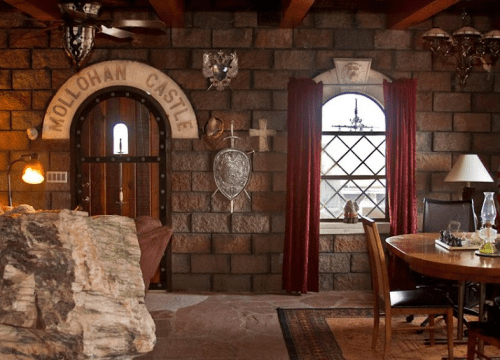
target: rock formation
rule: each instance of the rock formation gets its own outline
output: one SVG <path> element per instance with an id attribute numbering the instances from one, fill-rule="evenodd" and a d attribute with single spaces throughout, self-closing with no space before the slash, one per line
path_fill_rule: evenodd
<path id="1" fill-rule="evenodd" d="M 14 211 L 6 211 L 0 218 L 0 359 L 5 360 L 31 360 L 129 359 L 152 350 L 156 341 L 154 323 L 144 304 L 144 285 L 139 265 L 140 253 L 134 220 L 120 216 L 106 216 L 88 217 L 86 212 L 63 210 L 56 212 Z"/>

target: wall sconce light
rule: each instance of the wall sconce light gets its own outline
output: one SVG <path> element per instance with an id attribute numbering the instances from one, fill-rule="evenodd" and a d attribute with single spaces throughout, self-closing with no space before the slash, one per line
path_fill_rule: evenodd
<path id="1" fill-rule="evenodd" d="M 22 176 L 23 181 L 29 184 L 41 184 L 44 180 L 44 171 L 43 166 L 38 159 L 38 153 L 23 154 L 18 160 L 11 162 L 8 168 L 7 174 L 8 184 L 8 188 L 9 206 L 12 206 L 12 196 L 11 181 L 10 172 L 13 165 L 18 162 L 27 162 L 23 169 Z"/>
<path id="2" fill-rule="evenodd" d="M 457 61 L 456 70 L 457 68 L 457 74 L 461 84 L 464 85 L 466 80 L 470 73 L 475 62 L 480 60 L 485 70 L 491 72 L 491 63 L 487 62 L 486 55 L 489 53 L 493 58 L 497 57 L 500 51 L 500 30 L 493 30 L 483 35 L 477 30 L 470 25 L 470 17 L 464 9 L 462 16 L 462 23 L 463 27 L 455 31 L 451 36 L 445 31 L 438 27 L 432 29 L 423 34 L 423 38 L 429 45 L 433 53 L 440 55 L 443 59 L 447 57 L 454 57 Z"/>

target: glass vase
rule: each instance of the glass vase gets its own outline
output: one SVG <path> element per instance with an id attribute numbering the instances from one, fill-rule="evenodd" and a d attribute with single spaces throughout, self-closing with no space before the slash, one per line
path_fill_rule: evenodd
<path id="1" fill-rule="evenodd" d="M 497 234 L 497 230 L 492 228 L 496 217 L 496 211 L 494 197 L 495 192 L 484 192 L 484 199 L 481 211 L 481 221 L 482 225 L 479 231 L 479 236 L 484 242 L 479 251 L 484 254 L 491 254 L 495 252 L 495 247 L 494 243 Z"/>

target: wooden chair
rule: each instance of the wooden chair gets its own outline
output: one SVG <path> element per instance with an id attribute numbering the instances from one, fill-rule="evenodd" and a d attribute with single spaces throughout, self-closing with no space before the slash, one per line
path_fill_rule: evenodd
<path id="1" fill-rule="evenodd" d="M 481 348 L 482 349 L 476 348 L 480 340 L 484 343 L 487 343 L 500 348 L 500 332 L 497 324 L 484 323 L 476 322 L 470 322 L 469 325 L 468 341 L 467 352 L 467 360 L 474 360 L 476 354 L 485 359 L 489 360 L 493 359 L 484 354 L 484 348 L 482 345 Z"/>
<path id="2" fill-rule="evenodd" d="M 421 327 L 411 326 L 392 328 L 392 316 L 419 314 L 429 316 L 429 325 L 423 329 L 430 331 L 430 339 L 431 345 L 435 345 L 434 329 L 439 328 L 447 328 L 448 359 L 453 360 L 453 304 L 443 292 L 430 288 L 400 291 L 390 291 L 388 274 L 385 255 L 376 223 L 371 219 L 361 216 L 367 242 L 371 266 L 372 279 L 374 295 L 374 327 L 372 341 L 372 348 L 375 348 L 378 335 L 380 313 L 381 309 L 385 314 L 385 329 L 384 360 L 389 356 L 392 330 L 410 330 L 414 331 L 421 330 Z M 434 319 L 435 315 L 444 315 L 446 320 L 446 326 L 435 326 Z"/>

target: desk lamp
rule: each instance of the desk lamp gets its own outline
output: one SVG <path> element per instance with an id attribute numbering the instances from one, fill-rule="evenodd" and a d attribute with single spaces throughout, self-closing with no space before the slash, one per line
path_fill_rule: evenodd
<path id="1" fill-rule="evenodd" d="M 8 184 L 8 188 L 9 206 L 12 206 L 12 196 L 11 183 L 10 172 L 13 165 L 18 162 L 27 162 L 23 169 L 22 176 L 23 181 L 29 184 L 41 184 L 44 180 L 44 172 L 43 167 L 41 163 L 38 159 L 38 153 L 32 153 L 30 154 L 24 154 L 18 159 L 10 163 L 7 173 Z"/>
<path id="2" fill-rule="evenodd" d="M 463 187 L 462 194 L 462 200 L 470 200 L 473 196 L 475 188 L 471 187 L 470 182 L 493 182 L 493 179 L 479 158 L 477 154 L 467 154 L 465 155 L 461 155 L 453 167 L 444 180 L 446 182 L 464 182 L 467 184 Z"/>

